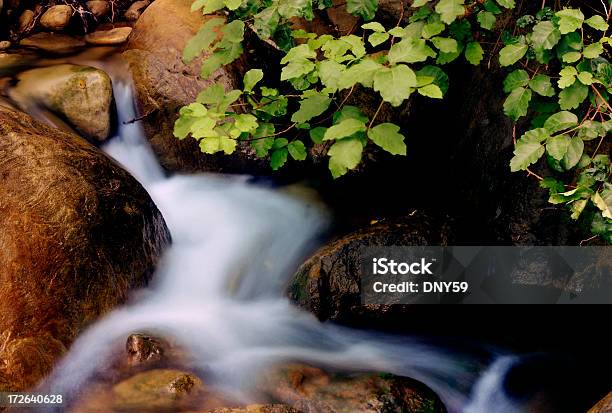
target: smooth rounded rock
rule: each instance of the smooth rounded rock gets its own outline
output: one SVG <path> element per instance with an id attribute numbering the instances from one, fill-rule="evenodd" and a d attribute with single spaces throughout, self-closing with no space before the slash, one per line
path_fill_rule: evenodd
<path id="1" fill-rule="evenodd" d="M 55 5 L 46 10 L 42 16 L 40 20 L 40 24 L 45 28 L 52 31 L 60 31 L 64 30 L 69 23 L 73 13 L 72 7 L 68 5 Z"/>
<path id="2" fill-rule="evenodd" d="M 99 45 L 112 45 L 121 44 L 127 41 L 128 38 L 132 31 L 132 27 L 118 27 L 120 28 L 109 29 L 111 30 L 98 31 L 91 33 L 85 36 L 85 41 L 90 44 Z"/>
<path id="3" fill-rule="evenodd" d="M 77 51 L 87 44 L 83 41 L 64 34 L 44 33 L 38 33 L 21 40 L 20 45 L 27 48 L 35 49 L 54 54 L 69 54 Z"/>

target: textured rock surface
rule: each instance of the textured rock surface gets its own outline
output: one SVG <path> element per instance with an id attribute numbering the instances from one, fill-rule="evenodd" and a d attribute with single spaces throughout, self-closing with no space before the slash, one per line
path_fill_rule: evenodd
<path id="1" fill-rule="evenodd" d="M 40 19 L 40 24 L 45 28 L 52 31 L 59 31 L 64 30 L 70 21 L 73 11 L 72 7 L 68 5 L 55 5 L 46 10 Z"/>
<path id="2" fill-rule="evenodd" d="M 591 409 L 587 412 L 590 413 L 608 413 L 612 412 L 612 392 L 610 392 L 607 396 L 598 403 Z"/>
<path id="3" fill-rule="evenodd" d="M 64 352 L 82 328 L 126 299 L 131 290 L 146 285 L 162 251 L 169 241 L 169 234 L 160 213 L 140 184 L 101 152 L 78 137 L 46 126 L 25 115 L 0 106 L 0 229 L 0 370 L 0 390 L 21 390 L 31 387 L 49 371 L 56 358 Z"/>
<path id="4" fill-rule="evenodd" d="M 85 36 L 85 41 L 88 43 L 98 45 L 109 45 L 120 44 L 126 42 L 128 38 L 132 31 L 132 28 L 128 27 L 121 27 L 108 30 L 102 30 L 91 33 Z"/>
<path id="5" fill-rule="evenodd" d="M 61 116 L 83 136 L 93 141 L 104 141 L 109 137 L 111 126 L 112 87 L 110 78 L 105 72 L 91 67 L 65 64 L 50 67 L 33 69 L 19 74 L 17 86 L 11 91 L 11 95 L 25 110 L 33 103 L 41 105 Z"/>

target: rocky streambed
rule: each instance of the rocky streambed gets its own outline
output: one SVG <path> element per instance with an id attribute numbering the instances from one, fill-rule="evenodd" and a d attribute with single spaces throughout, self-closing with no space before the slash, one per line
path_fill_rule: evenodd
<path id="1" fill-rule="evenodd" d="M 477 69 L 465 75 L 466 82 L 450 98 L 474 109 L 454 115 L 438 131 L 427 130 L 433 115 L 418 101 L 403 113 L 415 133 L 430 133 L 430 141 L 414 142 L 415 153 L 427 153 L 452 131 L 467 130 L 446 147 L 450 161 L 424 179 L 410 179 L 428 170 L 416 154 L 401 162 L 377 153 L 368 154 L 367 167 L 339 182 L 330 182 L 317 158 L 305 167 L 275 174 L 245 145 L 233 157 L 203 155 L 194 140 L 177 141 L 171 134 L 179 107 L 193 101 L 201 89 L 215 81 L 229 89 L 237 86 L 242 72 L 258 57 L 248 54 L 232 67 L 221 69 L 210 79 L 198 78 L 198 61 L 186 66 L 180 58 L 186 42 L 200 28 L 204 17 L 190 12 L 188 0 L 138 1 L 115 9 L 112 2 L 91 0 L 81 12 L 64 5 L 36 6 L 0 0 L 0 19 L 8 23 L 0 28 L 0 355 L 0 391 L 34 389 L 68 351 L 79 334 L 109 312 L 142 293 L 171 243 L 170 232 L 158 206 L 140 183 L 99 149 L 125 124 L 137 124 L 166 174 L 206 172 L 261 175 L 280 184 L 305 181 L 318 192 L 317 198 L 330 205 L 338 217 L 325 246 L 292 264 L 297 270 L 281 292 L 322 321 L 412 333 L 417 326 L 407 320 L 429 317 L 410 307 L 361 307 L 356 251 L 363 246 L 414 245 L 444 245 L 456 243 L 556 244 L 577 243 L 584 235 L 566 225 L 568 218 L 561 210 L 551 210 L 536 185 L 524 178 L 509 176 L 506 166 L 511 146 L 508 121 L 499 116 L 502 97 L 490 93 Z M 312 357 L 284 357 L 266 368 L 249 398 L 226 391 L 190 348 L 183 348 L 171 334 L 126 334 L 112 341 L 110 357 L 71 401 L 69 412 L 172 411 L 245 412 L 443 412 L 449 409 L 433 388 L 414 378 L 343 362 L 342 368 L 330 362 L 316 364 Z M 133 81 L 135 117 L 118 122 L 116 82 Z M 571 286 L 570 280 L 545 278 L 527 281 L 560 291 Z M 610 389 L 592 388 L 588 396 L 575 397 L 585 406 Z M 571 347 L 587 333 L 568 340 L 564 333 L 551 333 L 554 340 L 566 340 Z M 588 413 L 607 413 L 609 396 Z M 74 26 L 84 18 L 91 24 L 89 33 L 79 32 Z M 451 330 L 458 320 L 446 316 L 441 328 Z M 427 325 L 417 331 L 430 336 L 438 328 Z M 581 280 L 581 287 L 597 288 L 596 280 Z M 314 335 L 304 341 L 316 343 L 324 336 Z M 392 173 L 403 180 L 381 180 Z M 300 191 L 302 198 L 312 200 L 311 192 Z M 538 350 L 552 346 L 544 338 Z M 314 318 L 308 318 L 307 326 L 318 325 Z M 448 190 L 438 191 L 443 178 Z M 271 334 L 271 343 L 284 340 Z M 524 331 L 524 324 L 508 331 Z M 483 93 L 472 92 L 475 83 Z M 525 280 L 508 280 L 517 285 Z"/>

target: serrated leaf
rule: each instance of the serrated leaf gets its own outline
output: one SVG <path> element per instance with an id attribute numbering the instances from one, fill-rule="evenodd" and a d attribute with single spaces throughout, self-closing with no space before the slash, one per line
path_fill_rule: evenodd
<path id="1" fill-rule="evenodd" d="M 532 96 L 532 91 L 524 87 L 520 87 L 513 90 L 504 103 L 504 113 L 509 117 L 515 121 L 521 117 L 526 115 L 528 110 L 529 104 L 531 100 Z"/>
<path id="2" fill-rule="evenodd" d="M 435 47 L 441 51 L 445 53 L 455 53 L 458 48 L 458 44 L 456 40 L 451 38 L 441 37 L 435 37 L 431 40 Z"/>
<path id="3" fill-rule="evenodd" d="M 238 9 L 241 5 L 242 4 L 242 0 L 224 0 L 224 3 L 226 7 L 230 10 L 234 10 Z"/>
<path id="4" fill-rule="evenodd" d="M 588 95 L 589 89 L 588 87 L 579 82 L 575 82 L 572 85 L 562 90 L 559 94 L 559 102 L 560 108 L 564 110 L 575 109 L 579 107 L 582 102 L 586 99 Z"/>
<path id="5" fill-rule="evenodd" d="M 363 86 L 371 88 L 373 84 L 375 73 L 384 67 L 370 58 L 366 58 L 344 70 L 338 79 L 337 86 L 340 90 L 349 88 L 358 83 L 362 84 Z"/>
<path id="6" fill-rule="evenodd" d="M 475 65 L 479 65 L 483 58 L 484 52 L 479 42 L 471 42 L 467 44 L 464 54 L 466 58 L 471 64 Z"/>
<path id="7" fill-rule="evenodd" d="M 559 11 L 555 14 L 559 19 L 559 29 L 561 34 L 565 34 L 573 32 L 581 28 L 584 21 L 584 14 L 578 9 L 571 9 L 567 8 Z"/>
<path id="8" fill-rule="evenodd" d="M 436 6 L 435 11 L 440 14 L 441 19 L 445 24 L 450 24 L 457 19 L 457 17 L 465 15 L 465 8 L 463 0 L 440 0 Z"/>
<path id="9" fill-rule="evenodd" d="M 251 132 L 257 129 L 259 125 L 256 117 L 250 114 L 239 114 L 234 116 L 234 126 L 241 132 Z"/>
<path id="10" fill-rule="evenodd" d="M 212 18 L 205 22 L 204 24 L 194 37 L 189 40 L 184 48 L 182 57 L 184 62 L 188 64 L 192 61 L 204 51 L 208 49 L 214 40 L 218 37 L 218 33 L 215 29 L 224 24 L 224 19 L 220 18 Z"/>
<path id="11" fill-rule="evenodd" d="M 569 170 L 576 166 L 580 160 L 582 156 L 584 149 L 584 142 L 579 137 L 575 136 L 571 138 L 569 146 L 561 162 L 564 169 Z"/>
<path id="12" fill-rule="evenodd" d="M 416 73 L 420 76 L 430 76 L 434 78 L 433 83 L 437 85 L 441 90 L 444 95 L 446 94 L 449 88 L 449 79 L 447 74 L 443 70 L 436 66 L 430 65 L 424 67 Z"/>
<path id="13" fill-rule="evenodd" d="M 514 172 L 527 169 L 532 164 L 538 161 L 539 158 L 543 155 L 545 150 L 544 147 L 537 138 L 531 137 L 523 137 L 517 141 L 514 152 L 514 156 L 510 163 L 511 171 Z"/>
<path id="14" fill-rule="evenodd" d="M 596 42 L 589 45 L 584 48 L 583 53 L 584 57 L 590 59 L 594 59 L 598 57 L 604 52 L 603 46 L 600 42 Z"/>
<path id="15" fill-rule="evenodd" d="M 437 85 L 433 84 L 429 84 L 429 85 L 424 86 L 417 89 L 418 93 L 424 96 L 436 99 L 441 99 L 443 98 L 443 94 L 441 90 Z"/>
<path id="16" fill-rule="evenodd" d="M 381 69 L 374 76 L 374 82 L 373 87 L 375 91 L 379 92 L 382 98 L 393 106 L 399 106 L 404 100 L 408 98 L 413 91 L 413 88 L 417 86 L 416 74 L 406 65 L 398 65 L 394 67 Z"/>
<path id="17" fill-rule="evenodd" d="M 426 61 L 430 57 L 435 57 L 436 53 L 429 47 L 423 39 L 420 39 L 409 37 L 393 45 L 389 50 L 388 57 L 390 63 L 394 64 L 402 62 L 407 63 L 414 63 Z"/>
<path id="18" fill-rule="evenodd" d="M 272 151 L 270 158 L 270 164 L 271 168 L 275 171 L 279 169 L 286 163 L 288 154 L 288 148 L 284 147 Z"/>
<path id="19" fill-rule="evenodd" d="M 293 159 L 298 160 L 305 160 L 307 156 L 307 152 L 305 146 L 302 141 L 298 140 L 295 140 L 288 144 L 287 148 L 289 153 Z"/>
<path id="20" fill-rule="evenodd" d="M 252 91 L 256 84 L 263 79 L 263 71 L 260 69 L 251 69 L 245 73 L 243 80 L 244 88 L 245 91 Z"/>
<path id="21" fill-rule="evenodd" d="M 358 132 L 366 131 L 366 126 L 364 122 L 358 119 L 350 118 L 341 121 L 341 122 L 327 129 L 323 138 L 324 141 L 329 140 L 336 140 L 351 136 Z"/>
<path id="22" fill-rule="evenodd" d="M 326 111 L 331 103 L 331 99 L 327 95 L 319 93 L 315 93 L 300 101 L 300 109 L 294 113 L 291 118 L 291 121 L 297 123 L 304 123 L 315 117 L 320 115 Z"/>
<path id="23" fill-rule="evenodd" d="M 504 81 L 504 92 L 509 93 L 519 87 L 524 87 L 528 85 L 530 80 L 528 74 L 525 70 L 521 69 L 517 69 L 509 74 Z"/>
<path id="24" fill-rule="evenodd" d="M 425 38 L 423 39 L 428 39 L 438 35 L 439 34 L 443 32 L 446 27 L 447 26 L 443 23 L 439 21 L 432 21 L 432 22 L 425 24 L 422 30 L 421 37 Z"/>
<path id="25" fill-rule="evenodd" d="M 593 80 L 593 75 L 589 72 L 580 72 L 577 77 L 580 82 L 584 85 L 588 85 L 586 86 L 593 84 L 594 78 Z"/>
<path id="26" fill-rule="evenodd" d="M 499 5 L 503 7 L 508 9 L 512 9 L 516 7 L 515 0 L 496 0 Z"/>
<path id="27" fill-rule="evenodd" d="M 349 169 L 353 169 L 360 163 L 363 149 L 361 141 L 357 138 L 346 138 L 335 142 L 329 149 L 328 154 L 330 157 L 329 164 L 329 168 L 334 178 L 337 178 L 347 173 Z"/>
<path id="28" fill-rule="evenodd" d="M 568 63 L 574 63 L 581 59 L 583 53 L 575 51 L 573 52 L 569 52 L 564 54 L 562 57 L 563 62 Z"/>
<path id="29" fill-rule="evenodd" d="M 374 32 L 378 32 L 382 33 L 386 31 L 384 27 L 381 23 L 377 22 L 372 22 L 361 25 L 361 28 L 374 31 Z"/>
<path id="30" fill-rule="evenodd" d="M 325 127 L 317 127 L 309 131 L 309 135 L 311 139 L 315 144 L 319 144 L 322 143 L 325 133 L 328 129 Z"/>
<path id="31" fill-rule="evenodd" d="M 528 50 L 528 46 L 523 41 L 522 43 L 512 44 L 505 46 L 500 52 L 499 57 L 499 61 L 502 66 L 508 66 L 512 65 L 524 57 Z"/>
<path id="32" fill-rule="evenodd" d="M 547 153 L 555 159 L 561 161 L 566 154 L 570 144 L 570 137 L 565 135 L 560 135 L 549 138 L 547 141 L 546 147 Z"/>
<path id="33" fill-rule="evenodd" d="M 542 96 L 551 97 L 555 95 L 555 91 L 553 87 L 551 82 L 551 78 L 546 75 L 540 74 L 535 76 L 529 83 L 529 87 L 535 92 Z"/>
<path id="34" fill-rule="evenodd" d="M 544 124 L 544 128 L 548 130 L 551 134 L 565 130 L 574 127 L 578 125 L 578 117 L 573 113 L 567 111 L 563 111 L 554 114 L 547 119 Z"/>
<path id="35" fill-rule="evenodd" d="M 605 32 L 608 28 L 609 26 L 602 16 L 598 15 L 595 15 L 590 18 L 586 20 L 585 21 L 584 23 L 597 30 Z"/>
<path id="36" fill-rule="evenodd" d="M 390 35 L 387 33 L 380 33 L 376 32 L 371 34 L 368 38 L 368 42 L 374 47 L 375 47 L 385 42 L 389 39 Z"/>
<path id="37" fill-rule="evenodd" d="M 477 16 L 477 20 L 480 25 L 483 29 L 490 30 L 493 28 L 496 22 L 496 18 L 494 14 L 492 12 L 486 11 L 485 11 L 484 10 L 479 12 Z"/>
<path id="38" fill-rule="evenodd" d="M 391 123 L 382 123 L 368 130 L 368 137 L 377 145 L 386 151 L 394 155 L 406 155 L 406 145 L 404 142 L 405 137 L 399 132 L 400 128 L 396 125 Z"/>
<path id="39" fill-rule="evenodd" d="M 378 6 L 378 0 L 347 0 L 346 7 L 348 12 L 354 15 L 362 18 L 366 21 L 371 20 L 375 17 Z"/>
<path id="40" fill-rule="evenodd" d="M 561 37 L 561 32 L 555 27 L 551 21 L 542 21 L 534 26 L 532 35 L 531 39 L 535 48 L 541 48 L 547 50 L 552 49 L 560 41 Z"/>

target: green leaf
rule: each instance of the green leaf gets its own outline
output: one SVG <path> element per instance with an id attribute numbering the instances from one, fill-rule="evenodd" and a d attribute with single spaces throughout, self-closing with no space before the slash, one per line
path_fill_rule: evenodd
<path id="1" fill-rule="evenodd" d="M 566 111 L 562 111 L 555 114 L 551 116 L 545 121 L 544 126 L 550 133 L 554 133 L 558 132 L 574 127 L 578 125 L 578 117 L 574 114 L 570 112 Z"/>
<path id="2" fill-rule="evenodd" d="M 377 22 L 372 22 L 361 25 L 361 28 L 381 33 L 386 32 L 385 28 L 384 27 L 381 23 Z"/>
<path id="3" fill-rule="evenodd" d="M 505 8 L 509 9 L 513 9 L 516 7 L 515 0 L 496 0 L 499 5 Z"/>
<path id="4" fill-rule="evenodd" d="M 421 35 L 424 39 L 428 39 L 433 37 L 443 32 L 446 27 L 446 25 L 440 21 L 433 21 L 424 25 Z"/>
<path id="5" fill-rule="evenodd" d="M 457 52 L 458 44 L 456 40 L 451 38 L 441 37 L 435 37 L 431 40 L 435 47 L 441 51 L 445 53 L 453 53 Z"/>
<path id="6" fill-rule="evenodd" d="M 600 194 L 601 193 L 597 192 L 591 197 L 591 199 L 593 203 L 598 209 L 602 211 L 602 214 L 605 218 L 612 219 L 612 213 L 611 208 L 608 204 Z"/>
<path id="7" fill-rule="evenodd" d="M 258 125 L 257 118 L 250 114 L 239 114 L 234 116 L 234 126 L 241 132 L 251 132 L 257 129 Z"/>
<path id="8" fill-rule="evenodd" d="M 609 26 L 603 18 L 603 17 L 599 15 L 595 15 L 590 18 L 586 20 L 585 21 L 586 24 L 595 29 L 601 31 L 606 32 Z"/>
<path id="9" fill-rule="evenodd" d="M 279 169 L 286 163 L 288 154 L 288 150 L 286 147 L 282 147 L 284 148 L 277 149 L 273 151 L 270 157 L 270 162 L 271 168 L 275 171 Z"/>
<path id="10" fill-rule="evenodd" d="M 232 43 L 237 43 L 242 41 L 244 37 L 244 29 L 245 25 L 242 20 L 235 20 L 223 26 L 222 31 L 224 40 L 228 41 Z"/>
<path id="11" fill-rule="evenodd" d="M 471 42 L 467 44 L 465 51 L 465 56 L 468 61 L 469 62 L 474 65 L 479 65 L 483 58 L 484 52 L 479 42 Z"/>
<path id="12" fill-rule="evenodd" d="M 204 4 L 204 6 L 201 12 L 205 15 L 213 13 L 223 8 L 225 5 L 223 0 L 207 0 Z"/>
<path id="13" fill-rule="evenodd" d="M 254 140 L 251 141 L 251 146 L 255 151 L 257 157 L 262 158 L 268 155 L 269 150 L 273 147 L 274 141 L 274 137 L 272 136 L 275 132 L 275 126 L 270 123 L 261 123 L 258 127 L 253 134 Z"/>
<path id="14" fill-rule="evenodd" d="M 376 32 L 371 34 L 368 38 L 368 42 L 374 47 L 375 47 L 385 42 L 389 39 L 390 35 L 387 33 L 378 33 Z"/>
<path id="15" fill-rule="evenodd" d="M 571 138 L 569 146 L 567 151 L 561 162 L 564 169 L 569 170 L 578 164 L 583 153 L 584 149 L 584 142 L 579 137 L 575 136 Z"/>
<path id="16" fill-rule="evenodd" d="M 555 91 L 553 87 L 551 82 L 551 78 L 547 75 L 539 74 L 534 77 L 529 83 L 529 87 L 535 92 L 542 96 L 551 97 L 555 95 Z"/>
<path id="17" fill-rule="evenodd" d="M 400 127 L 391 123 L 382 123 L 368 130 L 368 136 L 374 143 L 393 155 L 406 155 L 406 145 L 404 142 L 405 137 L 399 133 Z"/>
<path id="18" fill-rule="evenodd" d="M 331 99 L 327 95 L 319 93 L 314 93 L 300 101 L 300 109 L 294 113 L 291 118 L 291 121 L 297 123 L 304 123 L 315 117 L 320 115 L 326 111 L 331 103 Z"/>
<path id="19" fill-rule="evenodd" d="M 183 60 L 187 65 L 204 51 L 208 49 L 212 43 L 217 38 L 218 32 L 214 29 L 220 26 L 224 23 L 224 19 L 220 18 L 212 18 L 207 21 L 204 24 L 194 37 L 189 40 L 183 50 Z"/>
<path id="20" fill-rule="evenodd" d="M 584 57 L 590 59 L 594 59 L 598 57 L 604 52 L 603 46 L 600 42 L 596 42 L 589 45 L 584 48 L 583 53 Z"/>
<path id="21" fill-rule="evenodd" d="M 301 44 L 289 50 L 285 56 L 281 59 L 280 64 L 286 64 L 293 61 L 300 61 L 312 59 L 316 58 L 316 52 L 310 49 L 310 47 L 306 44 Z"/>
<path id="22" fill-rule="evenodd" d="M 590 86 L 589 85 L 593 84 L 593 75 L 589 72 L 580 72 L 577 77 L 580 82 L 584 85 Z"/>
<path id="23" fill-rule="evenodd" d="M 354 169 L 360 162 L 363 149 L 363 146 L 361 142 L 358 138 L 346 138 L 335 142 L 329 149 L 328 154 L 330 157 L 329 164 L 329 168 L 334 178 L 337 178 L 347 173 L 349 169 Z"/>
<path id="24" fill-rule="evenodd" d="M 242 4 L 242 0 L 224 0 L 224 3 L 226 7 L 230 10 L 234 10 L 238 9 L 241 5 Z"/>
<path id="25" fill-rule="evenodd" d="M 492 12 L 486 11 L 485 12 L 484 10 L 479 12 L 477 16 L 477 20 L 480 25 L 483 29 L 490 30 L 493 28 L 496 22 L 496 18 L 494 14 Z"/>
<path id="26" fill-rule="evenodd" d="M 564 110 L 575 109 L 579 107 L 582 102 L 586 99 L 588 95 L 589 89 L 588 87 L 579 82 L 575 82 L 574 84 L 562 90 L 559 95 L 559 103 L 560 107 Z"/>
<path id="27" fill-rule="evenodd" d="M 245 91 L 252 91 L 256 84 L 263 79 L 263 71 L 260 69 L 251 69 L 245 73 L 243 81 Z"/>
<path id="28" fill-rule="evenodd" d="M 365 131 L 366 127 L 365 123 L 357 119 L 350 118 L 344 120 L 337 124 L 327 129 L 324 136 L 323 140 L 336 140 L 347 137 L 351 136 L 355 133 Z"/>
<path id="29" fill-rule="evenodd" d="M 546 146 L 547 153 L 555 159 L 561 161 L 565 155 L 568 150 L 570 143 L 570 137 L 566 135 L 558 135 L 548 139 Z"/>
<path id="30" fill-rule="evenodd" d="M 449 24 L 456 20 L 456 18 L 465 14 L 464 0 L 440 0 L 436 6 L 435 11 L 441 15 L 441 19 L 444 23 Z"/>
<path id="31" fill-rule="evenodd" d="M 513 90 L 504 103 L 504 113 L 509 117 L 515 121 L 521 117 L 526 115 L 528 110 L 529 104 L 531 100 L 532 96 L 532 91 L 524 87 L 520 87 Z"/>
<path id="32" fill-rule="evenodd" d="M 417 89 L 418 93 L 424 96 L 436 99 L 441 99 L 443 98 L 443 94 L 441 90 L 437 85 L 433 84 L 429 84 L 424 86 Z"/>
<path id="33" fill-rule="evenodd" d="M 378 6 L 378 0 L 347 0 L 346 7 L 348 12 L 354 15 L 362 18 L 366 21 L 371 20 L 375 17 Z"/>
<path id="34" fill-rule="evenodd" d="M 556 15 L 559 19 L 559 29 L 561 34 L 565 34 L 576 31 L 581 28 L 584 21 L 584 16 L 582 12 L 578 9 L 572 9 L 566 8 L 556 13 Z"/>
<path id="35" fill-rule="evenodd" d="M 375 73 L 384 67 L 370 58 L 366 58 L 344 70 L 340 75 L 337 82 L 337 88 L 341 90 L 349 88 L 358 83 L 359 83 L 366 87 L 371 88 L 373 84 Z M 321 77 L 323 82 L 328 86 L 323 77 Z"/>
<path id="36" fill-rule="evenodd" d="M 319 144 L 322 143 L 325 133 L 328 129 L 325 127 L 317 127 L 309 131 L 309 135 L 311 139 L 315 144 Z"/>
<path id="37" fill-rule="evenodd" d="M 307 152 L 305 146 L 303 142 L 299 140 L 295 140 L 288 144 L 287 148 L 289 153 L 293 159 L 298 160 L 305 160 L 307 156 Z"/>
<path id="38" fill-rule="evenodd" d="M 392 106 L 399 106 L 404 100 L 408 98 L 413 91 L 413 88 L 417 86 L 417 80 L 416 75 L 407 65 L 398 65 L 391 68 L 385 68 L 377 71 L 374 77 L 374 90 L 379 92 L 384 101 L 390 102 Z"/>
<path id="39" fill-rule="evenodd" d="M 564 89 L 575 83 L 576 77 L 578 73 L 575 67 L 571 66 L 567 66 L 560 71 L 560 78 L 558 82 L 559 88 Z"/>
<path id="40" fill-rule="evenodd" d="M 577 220 L 584 210 L 586 206 L 588 201 L 587 199 L 582 199 L 584 200 L 579 200 L 575 201 L 570 204 L 570 210 L 572 211 L 571 218 L 575 220 Z"/>
<path id="41" fill-rule="evenodd" d="M 254 20 L 253 25 L 256 32 L 258 36 L 262 39 L 267 39 L 271 37 L 273 33 L 275 33 L 278 27 L 281 17 L 279 13 L 277 7 L 267 7 L 260 12 L 254 15 Z"/>
<path id="42" fill-rule="evenodd" d="M 537 137 L 529 136 L 525 136 L 518 140 L 516 144 L 513 157 L 510 163 L 511 171 L 514 172 L 527 169 L 532 164 L 538 161 L 539 158 L 543 155 L 545 150 L 543 145 L 541 145 L 540 141 Z"/>
<path id="43" fill-rule="evenodd" d="M 571 52 L 565 53 L 562 57 L 563 62 L 568 63 L 574 63 L 581 59 L 582 55 L 582 52 L 578 52 L 574 51 L 576 52 Z"/>
<path id="44" fill-rule="evenodd" d="M 558 44 L 561 38 L 561 32 L 555 27 L 551 21 L 542 21 L 534 26 L 532 35 L 531 39 L 535 48 L 541 48 L 547 50 L 551 49 Z"/>
<path id="45" fill-rule="evenodd" d="M 512 72 L 508 75 L 504 81 L 504 92 L 509 93 L 519 87 L 526 87 L 529 83 L 529 76 L 527 72 L 523 69 L 519 69 Z"/>
<path id="46" fill-rule="evenodd" d="M 526 139 L 532 141 L 544 142 L 545 141 L 550 137 L 550 133 L 547 129 L 543 128 L 535 128 L 537 129 L 533 129 L 526 132 L 522 135 L 521 139 Z"/>
<path id="47" fill-rule="evenodd" d="M 416 73 L 419 76 L 429 76 L 434 78 L 433 83 L 437 85 L 445 96 L 449 88 L 449 79 L 447 74 L 443 70 L 436 66 L 429 65 L 424 67 Z"/>
<path id="48" fill-rule="evenodd" d="M 403 62 L 408 63 L 414 63 L 426 61 L 428 57 L 435 57 L 436 53 L 427 45 L 423 39 L 420 39 L 409 37 L 393 45 L 390 49 L 388 55 L 389 62 L 392 64 Z"/>
<path id="49" fill-rule="evenodd" d="M 502 66 L 508 66 L 512 65 L 524 57 L 528 50 L 528 46 L 523 42 L 507 45 L 500 52 L 499 57 L 499 61 Z"/>

